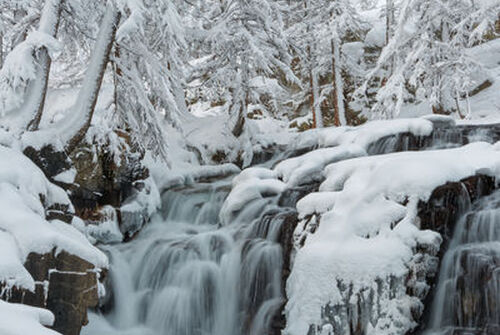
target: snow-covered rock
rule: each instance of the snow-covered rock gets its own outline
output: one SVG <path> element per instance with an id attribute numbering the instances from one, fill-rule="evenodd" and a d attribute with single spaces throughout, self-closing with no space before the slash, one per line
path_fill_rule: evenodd
<path id="1" fill-rule="evenodd" d="M 248 205 L 250 202 L 263 199 L 270 196 L 274 196 L 278 195 L 285 190 L 286 184 L 281 181 L 276 179 L 276 173 L 270 169 L 255 167 L 257 168 L 249 168 L 245 170 L 238 176 L 234 178 L 232 190 L 226 199 L 220 211 L 220 218 L 223 224 L 230 224 L 233 220 L 238 212 Z"/>
<path id="2" fill-rule="evenodd" d="M 4 264 L 8 263 L 12 266 L 0 269 L 0 280 L 9 283 L 10 288 L 14 286 L 34 291 L 34 283 L 32 278 L 24 271 L 19 266 L 25 262 L 29 253 L 45 254 L 55 249 L 57 253 L 63 250 L 71 254 L 77 255 L 99 268 L 106 268 L 108 264 L 107 257 L 100 251 L 89 243 L 85 236 L 69 225 L 58 220 L 54 220 L 50 222 L 46 220 L 46 209 L 56 204 L 65 204 L 72 210 L 72 206 L 64 190 L 50 183 L 41 171 L 25 156 L 14 150 L 0 146 L 0 230 L 6 243 L 2 245 L 2 249 L 9 249 L 0 254 L 0 258 Z"/>
<path id="3" fill-rule="evenodd" d="M 415 118 L 411 119 L 404 119 L 382 120 L 372 121 L 357 127 L 345 127 L 316 129 L 303 133 L 291 144 L 297 148 L 331 147 L 333 146 L 354 144 L 360 146 L 366 150 L 369 145 L 387 136 L 405 133 L 410 133 L 415 136 L 427 136 L 431 134 L 433 130 L 433 123 L 425 118 Z"/>
<path id="4" fill-rule="evenodd" d="M 59 187 L 49 182 L 41 170 L 30 160 L 18 151 L 0 145 L 0 298 L 13 302 L 27 302 L 59 311 L 54 328 L 66 334 L 77 334 L 85 320 L 87 308 L 97 305 L 100 270 L 108 268 L 108 260 L 105 254 L 91 244 L 85 236 L 73 226 L 60 220 L 49 218 L 66 215 L 62 213 L 55 213 L 60 209 L 72 212 L 73 207 L 65 191 Z M 55 334 L 55 332 L 43 329 L 38 323 L 36 315 L 40 315 L 42 323 L 48 325 L 54 321 L 48 322 L 51 312 L 20 307 L 13 309 L 11 304 L 2 303 L 0 310 L 0 334 Z M 18 310 L 16 318 L 17 327 L 13 328 L 12 324 L 1 322 L 2 318 Z M 73 308 L 66 308 L 69 304 Z"/>
<path id="5" fill-rule="evenodd" d="M 287 321 L 286 335 L 307 335 L 311 326 L 315 334 L 322 334 L 322 327 L 329 327 L 342 335 L 352 324 L 358 324 L 368 334 L 404 334 L 416 325 L 414 317 L 422 313 L 422 303 L 417 296 L 408 294 L 408 280 L 419 267 L 429 271 L 435 264 L 435 256 L 442 240 L 439 234 L 428 230 L 420 230 L 417 215 L 418 201 L 426 201 L 435 188 L 448 182 L 454 182 L 479 173 L 500 177 L 500 153 L 497 146 L 485 143 L 475 143 L 461 148 L 435 151 L 397 153 L 378 156 L 362 157 L 331 164 L 324 171 L 326 179 L 321 185 L 318 193 L 309 194 L 297 204 L 301 220 L 295 232 L 296 253 L 292 270 L 287 286 L 288 302 L 286 308 Z M 413 291 L 425 296 L 428 289 L 426 281 L 417 280 L 411 283 Z M 427 260 L 422 264 L 422 258 Z"/>
<path id="6" fill-rule="evenodd" d="M 403 134 L 430 141 L 426 149 L 432 148 L 432 133 L 438 129 L 455 129 L 455 121 L 448 117 L 427 116 L 422 118 L 371 122 L 359 127 L 324 128 L 303 133 L 290 143 L 290 150 L 309 151 L 299 156 L 283 160 L 271 169 L 259 167 L 246 169 L 233 179 L 232 190 L 221 209 L 221 220 L 226 224 L 231 223 L 235 217 L 249 208 L 261 206 L 278 194 L 284 195 L 307 185 L 306 193 L 316 189 L 295 204 L 300 219 L 294 234 L 295 251 L 292 255 L 292 270 L 287 282 L 286 335 L 325 334 L 347 334 L 352 326 L 369 335 L 402 334 L 414 328 L 423 310 L 423 300 L 429 291 L 429 279 L 437 273 L 438 255 L 443 237 L 437 231 L 421 230 L 418 216 L 419 204 L 426 202 L 436 188 L 449 182 L 457 182 L 476 174 L 500 176 L 500 144 L 478 142 L 456 149 L 406 152 L 369 156 L 370 146 L 387 137 Z"/>

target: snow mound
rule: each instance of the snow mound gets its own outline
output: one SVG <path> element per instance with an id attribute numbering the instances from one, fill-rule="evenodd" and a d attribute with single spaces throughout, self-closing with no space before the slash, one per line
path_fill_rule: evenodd
<path id="1" fill-rule="evenodd" d="M 0 146 L 0 251 L 0 282 L 6 283 L 8 288 L 17 287 L 33 291 L 35 287 L 34 280 L 24 268 L 23 264 L 31 252 L 42 254 L 48 253 L 55 249 L 56 253 L 63 251 L 76 255 L 92 263 L 99 268 L 106 268 L 108 264 L 107 257 L 100 251 L 91 245 L 84 235 L 71 226 L 59 220 L 47 221 L 45 209 L 56 204 L 63 204 L 72 209 L 71 204 L 65 192 L 60 188 L 50 183 L 41 171 L 25 156 L 14 150 Z"/>
<path id="2" fill-rule="evenodd" d="M 42 48 L 46 48 L 53 58 L 60 49 L 60 44 L 56 39 L 45 33 L 34 31 L 27 36 L 26 40 L 16 46 L 7 56 L 4 64 L 0 72 L 0 117 L 11 116 L 13 120 L 23 114 L 16 110 L 22 106 L 29 82 L 36 78 L 38 69 L 38 65 L 34 56 Z M 2 121 L 3 125 L 8 125 L 11 118 L 7 117 Z M 14 110 L 19 113 L 12 113 L 14 115 L 10 115 Z"/>
<path id="3" fill-rule="evenodd" d="M 210 179 L 223 177 L 233 175 L 240 172 L 240 168 L 233 164 L 227 163 L 228 164 L 214 165 L 205 165 L 195 166 L 186 164 L 180 167 L 177 167 L 170 169 L 164 166 L 155 166 L 151 164 L 148 167 L 152 172 L 156 183 L 159 190 L 163 190 L 192 184 L 192 183 Z"/>
<path id="4" fill-rule="evenodd" d="M 384 137 L 396 134 L 405 133 L 411 133 L 415 136 L 427 136 L 431 134 L 433 130 L 433 121 L 424 118 L 379 120 L 369 122 L 357 127 L 348 127 L 326 128 L 311 130 L 302 134 L 293 145 L 298 148 L 323 147 L 328 147 L 351 144 L 360 146 L 366 150 L 370 144 Z"/>
<path id="5" fill-rule="evenodd" d="M 222 208 L 220 217 L 223 223 L 229 223 L 232 219 L 234 214 L 241 210 L 249 202 L 272 195 L 276 195 L 282 192 L 287 188 L 291 188 L 312 182 L 322 181 L 325 177 L 324 170 L 326 166 L 332 163 L 358 157 L 366 156 L 369 145 L 384 137 L 395 134 L 409 132 L 417 136 L 427 136 L 433 131 L 433 123 L 426 119 L 406 119 L 374 121 L 358 127 L 333 127 L 313 130 L 303 133 L 299 136 L 294 137 L 295 141 L 289 144 L 291 148 L 297 150 L 314 147 L 321 148 L 296 157 L 287 159 L 279 163 L 272 169 L 257 167 L 246 169 L 233 179 L 233 188 Z M 329 208 L 328 203 L 318 204 L 319 208 Z"/>
<path id="6" fill-rule="evenodd" d="M 324 148 L 312 151 L 303 155 L 280 162 L 274 169 L 279 177 L 290 186 L 296 186 L 302 184 L 308 183 L 312 181 L 320 179 L 324 167 L 328 164 L 347 159 L 366 155 L 366 151 L 362 147 L 355 145 L 344 146 L 329 148 Z"/>
<path id="7" fill-rule="evenodd" d="M 54 322 L 54 316 L 50 311 L 39 308 L 29 306 L 20 304 L 7 303 L 1 300 L 0 301 L 0 334 L 5 335 L 58 335 L 59 333 L 43 326 L 51 326 Z"/>
<path id="8" fill-rule="evenodd" d="M 220 219 L 223 224 L 230 224 L 234 218 L 236 213 L 243 209 L 247 204 L 253 201 L 265 198 L 269 196 L 278 195 L 286 189 L 287 185 L 281 181 L 276 179 L 276 174 L 274 171 L 264 168 L 257 167 L 255 168 L 249 168 L 245 170 L 238 176 L 233 179 L 233 187 L 230 193 L 226 199 L 220 211 Z"/>
<path id="9" fill-rule="evenodd" d="M 307 335 L 310 325 L 321 327 L 332 324 L 325 311 L 327 307 L 345 311 L 346 306 L 374 309 L 362 311 L 370 317 L 368 334 L 404 334 L 416 326 L 411 312 L 422 307 L 420 300 L 408 294 L 406 281 L 411 275 L 411 269 L 417 258 L 417 246 L 425 245 L 437 251 L 442 240 L 436 232 L 420 230 L 417 215 L 418 202 L 427 200 L 435 188 L 448 182 L 455 182 L 478 173 L 486 173 L 500 178 L 500 146 L 479 142 L 456 149 L 418 152 L 407 152 L 356 158 L 332 164 L 324 169 L 325 179 L 317 193 L 313 193 L 300 200 L 297 207 L 301 221 L 294 232 L 297 250 L 291 274 L 287 283 L 288 302 L 286 306 L 287 322 L 286 335 Z M 426 282 L 418 282 L 417 286 L 425 290 Z M 374 291 L 377 298 L 369 297 Z M 368 299 L 380 299 L 371 303 Z"/>

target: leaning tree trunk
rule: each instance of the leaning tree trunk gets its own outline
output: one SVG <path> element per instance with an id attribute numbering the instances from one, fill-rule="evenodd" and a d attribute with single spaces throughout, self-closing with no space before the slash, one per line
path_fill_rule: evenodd
<path id="1" fill-rule="evenodd" d="M 307 33 L 311 39 L 308 43 L 306 50 L 308 59 L 307 62 L 309 68 L 309 72 L 310 96 L 310 101 L 312 116 L 312 128 L 322 127 L 323 125 L 321 112 L 318 113 L 319 105 L 317 109 L 318 99 L 319 98 L 317 88 L 317 80 L 314 74 L 314 56 L 311 49 L 311 42 L 314 38 L 311 33 L 312 29 L 310 22 L 310 20 L 307 20 Z M 309 11 L 308 0 L 304 0 L 304 8 L 307 14 Z"/>
<path id="2" fill-rule="evenodd" d="M 81 89 L 75 105 L 72 117 L 69 125 L 69 134 L 65 148 L 68 153 L 72 152 L 83 139 L 89 129 L 94 112 L 105 71 L 108 63 L 111 50 L 115 39 L 117 28 L 120 18 L 120 13 L 112 3 L 108 2 L 105 15 L 102 21 L 92 57 Z"/>
<path id="3" fill-rule="evenodd" d="M 47 48 L 43 47 L 37 53 L 38 70 L 39 69 L 35 79 L 30 84 L 28 88 L 28 92 L 26 108 L 26 112 L 33 116 L 27 126 L 27 130 L 32 131 L 37 130 L 39 126 L 43 111 L 46 95 L 51 64 L 51 60 Z M 60 19 L 61 8 L 63 0 L 47 0 L 43 9 L 40 19 L 39 27 L 38 31 L 45 34 L 55 37 L 57 33 Z"/>

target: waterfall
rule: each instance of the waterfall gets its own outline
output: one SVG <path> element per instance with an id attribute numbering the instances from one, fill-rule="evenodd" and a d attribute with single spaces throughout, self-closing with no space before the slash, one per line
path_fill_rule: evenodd
<path id="1" fill-rule="evenodd" d="M 371 155 L 375 155 L 386 154 L 395 152 L 410 151 L 446 149 L 459 147 L 474 142 L 483 141 L 493 143 L 500 140 L 499 135 L 499 125 L 458 126 L 442 126 L 436 125 L 431 135 L 422 137 L 417 137 L 410 133 L 400 133 L 384 137 L 370 144 L 366 151 Z"/>
<path id="2" fill-rule="evenodd" d="M 185 189 L 165 192 L 162 197 L 163 209 L 140 233 L 136 238 L 128 243 L 104 247 L 111 259 L 109 300 L 102 313 L 91 313 L 89 325 L 82 332 L 87 335 L 123 334 L 180 335 L 253 335 L 269 334 L 273 319 L 283 304 L 282 285 L 283 252 L 279 240 L 284 219 L 283 212 L 277 208 L 278 197 L 259 199 L 247 205 L 229 226 L 221 226 L 218 219 L 219 211 L 230 189 L 230 181 L 221 181 L 210 184 L 198 184 Z"/>
<path id="3" fill-rule="evenodd" d="M 425 331 L 424 335 L 451 335 L 500 334 L 500 190 L 493 194 L 478 201 L 469 212 L 462 216 L 457 225 L 448 249 L 443 258 L 441 266 L 437 291 L 431 309 L 431 315 L 429 330 Z"/>

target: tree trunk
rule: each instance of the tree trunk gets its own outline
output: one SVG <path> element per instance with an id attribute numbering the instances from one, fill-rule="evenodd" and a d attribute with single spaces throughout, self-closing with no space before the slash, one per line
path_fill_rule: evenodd
<path id="1" fill-rule="evenodd" d="M 111 50 L 115 39 L 117 28 L 120 18 L 120 13 L 112 3 L 108 2 L 105 15 L 102 21 L 92 57 L 81 89 L 75 105 L 75 109 L 69 124 L 69 135 L 66 144 L 66 152 L 71 153 L 83 139 L 89 129 L 94 112 L 105 71 L 108 63 Z"/>
<path id="2" fill-rule="evenodd" d="M 314 90 L 313 75 L 311 70 L 309 71 L 310 85 L 311 92 L 310 95 L 310 100 L 312 116 L 313 119 L 312 128 L 316 128 L 317 126 L 316 114 L 314 110 L 315 101 L 314 96 Z"/>
<path id="3" fill-rule="evenodd" d="M 27 125 L 27 131 L 34 131 L 38 129 L 43 112 L 46 95 L 51 64 L 51 59 L 46 48 L 44 47 L 38 51 L 38 62 L 39 72 L 36 78 L 30 84 L 28 91 L 30 94 L 27 98 L 28 103 L 27 110 L 33 117 Z M 40 19 L 39 27 L 38 31 L 49 35 L 55 37 L 57 34 L 60 18 L 61 9 L 63 0 L 47 0 L 43 9 Z"/>
<path id="4" fill-rule="evenodd" d="M 235 137 L 239 137 L 243 132 L 245 123 L 245 108 L 243 103 L 241 103 L 240 106 L 238 113 L 237 120 L 235 125 L 233 128 L 232 132 Z"/>
<path id="5" fill-rule="evenodd" d="M 0 32 L 0 70 L 3 66 L 3 34 L 4 33 Z"/>
<path id="6" fill-rule="evenodd" d="M 449 115 L 457 111 L 454 107 L 454 93 L 447 87 L 443 81 L 443 77 L 447 74 L 443 74 L 439 69 L 436 75 L 435 85 L 439 91 L 438 92 L 438 99 L 437 106 L 433 106 L 433 114 L 440 114 Z M 449 43 L 450 37 L 450 33 L 448 24 L 446 22 L 442 22 L 441 25 L 440 37 L 440 41 L 444 44 Z M 436 63 L 440 62 L 442 59 L 446 57 L 441 48 L 439 46 L 439 55 L 435 62 Z"/>
<path id="7" fill-rule="evenodd" d="M 334 125 L 336 126 L 340 126 L 339 107 L 338 103 L 338 99 L 336 83 L 336 64 L 334 42 L 332 38 L 331 42 L 332 54 L 332 83 L 333 87 L 332 94 L 332 101 L 334 112 Z"/>
<path id="8" fill-rule="evenodd" d="M 120 67 L 118 66 L 117 61 L 120 57 L 120 46 L 117 44 L 115 44 L 114 52 L 114 56 L 112 64 L 113 68 L 113 84 L 114 88 L 113 97 L 114 101 L 115 113 L 117 113 L 119 108 L 118 105 L 118 89 L 119 81 L 122 76 L 122 71 Z"/>
<path id="9" fill-rule="evenodd" d="M 309 20 L 306 17 L 307 25 L 307 32 L 310 38 L 306 50 L 308 59 L 309 75 L 310 86 L 311 92 L 310 99 L 311 109 L 313 121 L 312 128 L 323 127 L 322 116 L 320 111 L 319 104 L 317 107 L 319 95 L 317 87 L 318 85 L 316 76 L 314 73 L 314 66 L 315 60 L 311 48 L 312 41 L 314 40 L 314 36 L 312 34 L 312 28 Z M 309 9 L 308 2 L 307 0 L 304 0 L 304 7 L 307 13 Z"/>
<path id="10" fill-rule="evenodd" d="M 393 0 L 386 0 L 386 28 L 385 44 L 386 46 L 389 42 L 392 34 L 392 27 L 394 19 L 394 7 Z"/>
<path id="11" fill-rule="evenodd" d="M 394 0 L 386 0 L 386 27 L 385 46 L 387 46 L 392 38 L 394 21 L 395 20 L 394 13 Z M 395 67 L 394 63 L 394 59 L 392 56 L 387 67 L 387 72 L 386 76 L 382 80 L 382 86 L 384 86 L 388 79 L 392 75 L 394 67 Z"/>
<path id="12" fill-rule="evenodd" d="M 316 73 L 312 71 L 311 77 L 312 75 L 312 96 L 313 98 L 312 103 L 313 113 L 317 128 L 322 128 L 323 126 L 323 122 L 320 105 L 319 92 L 318 78 Z"/>
<path id="13" fill-rule="evenodd" d="M 239 108 L 237 118 L 235 125 L 232 130 L 232 132 L 235 137 L 239 137 L 243 132 L 246 121 L 246 117 L 248 109 L 248 106 L 250 102 L 249 98 L 250 86 L 250 70 L 248 64 L 249 63 L 247 55 L 244 54 L 242 57 L 242 65 L 238 65 L 237 66 L 235 62 L 235 67 L 240 69 L 241 79 L 241 83 L 239 87 L 236 91 L 236 95 L 240 105 Z"/>
<path id="14" fill-rule="evenodd" d="M 342 77 L 338 63 L 339 63 L 340 55 L 339 44 L 335 37 L 331 39 L 332 59 L 332 84 L 333 86 L 332 95 L 334 114 L 334 125 L 337 126 L 346 125 L 345 111 L 343 91 L 343 86 Z"/>

